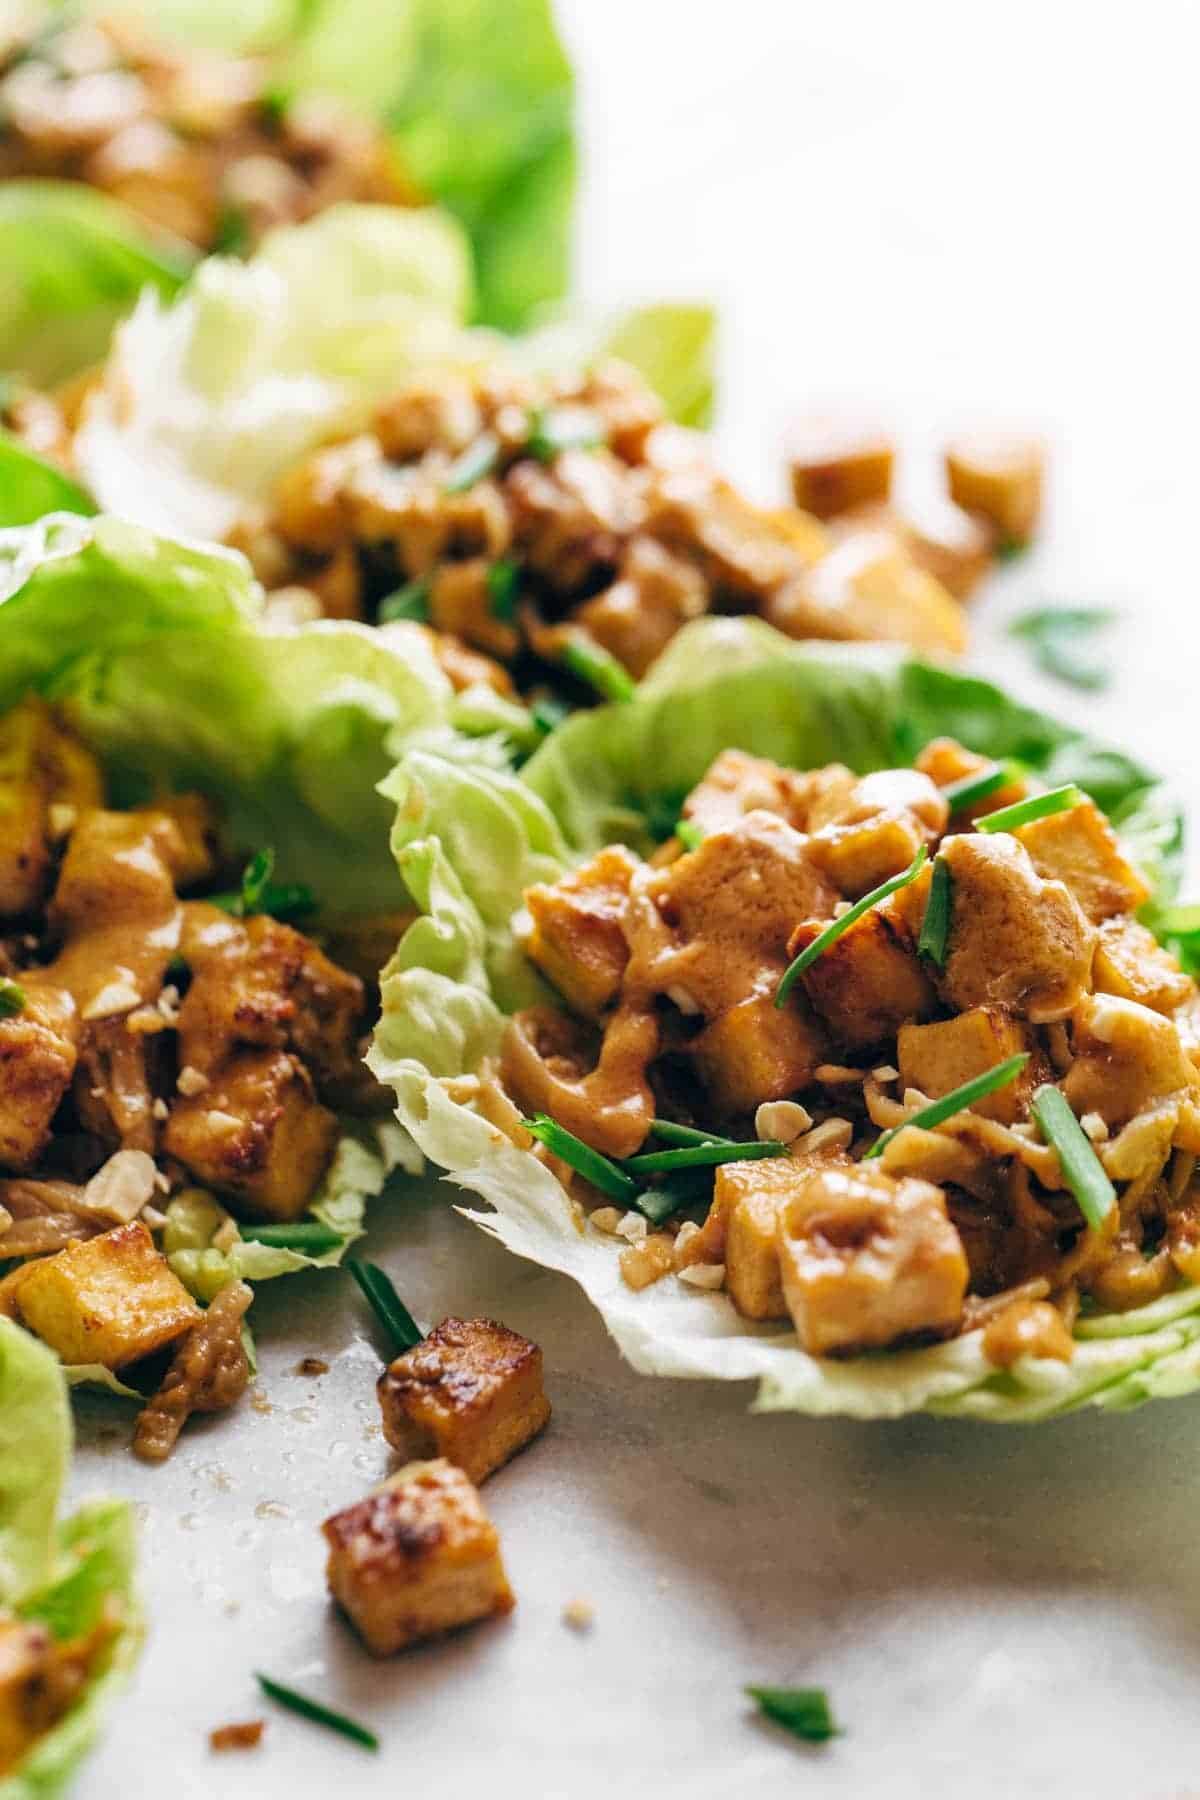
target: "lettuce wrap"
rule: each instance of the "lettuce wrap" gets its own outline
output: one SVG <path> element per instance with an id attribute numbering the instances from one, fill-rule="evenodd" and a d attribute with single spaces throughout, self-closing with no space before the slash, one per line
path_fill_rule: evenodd
<path id="1" fill-rule="evenodd" d="M 92 1501 L 64 1521 L 57 1517 L 71 1452 L 71 1420 L 63 1374 L 52 1353 L 6 1318 L 0 1317 L 0 1616 L 43 1623 L 58 1641 L 84 1640 L 100 1628 L 81 1691 L 63 1716 L 23 1754 L 14 1769 L 0 1775 L 0 1800 L 49 1800 L 63 1792 L 99 1729 L 105 1709 L 126 1680 L 140 1648 L 143 1627 L 134 1587 L 134 1538 L 131 1508 L 122 1501 Z"/>
<path id="2" fill-rule="evenodd" d="M 997 1420 L 1039 1420 L 1089 1404 L 1117 1410 L 1200 1386 L 1200 1287 L 1176 1291 L 1136 1311 L 1081 1315 L 1070 1364 L 1026 1357 L 1002 1372 L 985 1359 L 978 1330 L 937 1346 L 833 1360 L 806 1355 L 788 1327 L 747 1322 L 724 1294 L 691 1292 L 668 1280 L 635 1294 L 621 1279 L 611 1241 L 588 1229 L 550 1169 L 513 1144 L 469 1103 L 470 1080 L 499 1047 L 507 1015 L 537 998 L 540 979 L 517 947 L 512 922 L 524 889 L 617 839 L 647 853 L 678 815 L 679 803 L 722 748 L 736 746 L 804 770 L 837 759 L 861 773 L 907 761 L 931 738 L 947 733 L 991 758 L 1017 757 L 1050 785 L 1075 780 L 1107 811 L 1166 906 L 1177 878 L 1182 836 L 1179 812 L 1155 776 L 1130 757 L 1013 700 L 986 681 L 885 648 L 794 643 L 756 621 L 708 619 L 684 628 L 629 702 L 572 717 L 525 766 L 521 785 L 483 765 L 449 761 L 430 746 L 412 745 L 382 787 L 397 809 L 391 840 L 402 875 L 420 913 L 383 975 L 383 1014 L 367 1061 L 396 1092 L 398 1120 L 449 1180 L 494 1208 L 465 1215 L 521 1256 L 569 1275 L 586 1291 L 626 1358 L 644 1374 L 758 1381 L 757 1409 L 883 1417 L 919 1410 Z"/>
<path id="3" fill-rule="evenodd" d="M 401 624 L 378 630 L 327 622 L 283 632 L 259 628 L 262 595 L 241 558 L 230 552 L 167 541 L 112 518 L 55 515 L 26 530 L 0 532 L 0 712 L 33 690 L 59 705 L 104 763 L 115 804 L 136 804 L 158 787 L 200 789 L 218 804 L 233 845 L 248 853 L 272 845 L 278 880 L 309 887 L 324 925 L 404 907 L 405 893 L 387 849 L 388 807 L 374 788 L 411 735 L 426 737 L 452 753 L 454 697 L 417 628 Z M 226 1221 L 222 1209 L 169 1211 L 165 1245 L 181 1277 L 204 1298 L 235 1275 L 257 1280 L 336 1261 L 362 1229 L 364 1206 L 399 1163 L 415 1169 L 421 1161 L 396 1124 L 346 1121 L 340 1145 L 310 1209 L 315 1219 L 340 1234 L 337 1246 L 316 1257 L 240 1239 L 220 1252 L 210 1242 Z"/>

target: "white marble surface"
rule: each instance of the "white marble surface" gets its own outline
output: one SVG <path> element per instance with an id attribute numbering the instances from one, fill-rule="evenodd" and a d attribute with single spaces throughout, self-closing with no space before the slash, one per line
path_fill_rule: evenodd
<path id="1" fill-rule="evenodd" d="M 822 1794 L 833 1800 L 903 1800 L 946 1793 L 1165 1800 L 1200 1794 L 1200 1400 L 1022 1430 L 919 1421 L 874 1426 L 747 1415 L 745 1391 L 640 1380 L 623 1366 L 567 1282 L 514 1262 L 455 1217 L 433 1188 L 405 1196 L 367 1240 L 422 1318 L 486 1309 L 542 1342 L 556 1415 L 547 1436 L 487 1486 L 521 1604 L 512 1619 L 382 1667 L 365 1659 L 324 1604 L 318 1521 L 387 1471 L 372 1390 L 379 1359 L 348 1277 L 290 1280 L 264 1288 L 256 1307 L 267 1411 L 195 1427 L 164 1471 L 145 1471 L 122 1451 L 128 1415 L 104 1400 L 84 1403 L 77 1488 L 119 1487 L 141 1502 L 152 1637 L 137 1681 L 77 1790 L 83 1800 L 161 1794 L 314 1800 L 331 1792 L 562 1797 Z M 927 454 L 945 423 L 982 411 L 1041 421 L 1057 447 L 1052 528 L 1036 559 L 1005 574 L 976 610 L 975 664 L 1138 748 L 1196 797 L 1191 742 L 1200 629 L 1193 547 L 1196 391 L 1193 191 L 1198 150 L 1188 12 L 1182 4 L 969 7 L 944 4 L 570 0 L 562 12 L 583 63 L 589 167 L 580 262 L 584 290 L 603 300 L 667 291 L 716 294 L 726 312 L 724 433 L 739 471 L 769 492 L 782 421 L 815 398 L 879 401 Z M 1028 672 L 1000 629 L 1008 613 L 1043 596 L 1122 605 L 1118 684 L 1101 698 L 1072 697 Z M 261 1711 L 249 1676 L 255 1666 L 326 1696 L 375 1723 L 386 1746 L 377 1759 L 277 1713 L 259 1752 L 211 1758 L 207 1729 Z M 827 1684 L 847 1735 L 814 1753 L 755 1721 L 739 1690 L 750 1680 Z M 577 1636 L 560 1619 L 573 1597 L 595 1605 L 593 1631 Z M 291 1372 L 305 1352 L 335 1364 L 319 1381 Z"/>

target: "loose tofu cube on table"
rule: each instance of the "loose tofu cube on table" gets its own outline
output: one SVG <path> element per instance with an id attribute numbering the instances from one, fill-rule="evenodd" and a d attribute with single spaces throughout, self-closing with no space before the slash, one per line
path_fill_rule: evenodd
<path id="1" fill-rule="evenodd" d="M 503 1566 L 498 1535 L 468 1477 L 448 1461 L 443 1459 L 409 1464 L 363 1500 L 330 1517 L 322 1527 L 329 1549 L 326 1574 L 330 1590 L 372 1653 L 383 1657 L 462 1625 L 510 1611 L 515 1603 Z"/>
<path id="2" fill-rule="evenodd" d="M 1041 510 L 1045 455 L 1043 445 L 1034 438 L 994 432 L 961 436 L 946 447 L 945 464 L 950 498 L 967 512 L 978 513 L 995 525 L 1004 540 L 1020 545 L 1028 541 L 1035 531 Z"/>
<path id="3" fill-rule="evenodd" d="M 25 1169 L 36 1159 L 49 1137 L 53 1117 L 71 1082 L 78 1057 L 79 1025 L 73 1000 L 67 992 L 29 979 L 21 981 L 26 1000 L 21 1012 L 0 1019 L 0 1169 Z"/>
<path id="4" fill-rule="evenodd" d="M 971 1111 L 1009 1125 L 1025 1117 L 1036 1085 L 1050 1077 L 1050 1067 L 1038 1052 L 1034 1031 L 1000 1007 L 979 1006 L 944 1021 L 904 1024 L 898 1032 L 897 1059 L 903 1085 L 917 1088 L 934 1100 L 1019 1053 L 1030 1052 L 1032 1058 L 1013 1082 L 975 1102 Z"/>
<path id="5" fill-rule="evenodd" d="M 544 1428 L 552 1410 L 543 1388 L 542 1352 L 537 1345 L 498 1322 L 486 1319 L 465 1320 L 453 1317 L 443 1320 L 426 1338 L 393 1362 L 377 1383 L 385 1436 L 392 1447 L 410 1459 L 445 1457 L 477 1484 L 516 1453 Z"/>
<path id="6" fill-rule="evenodd" d="M 915 953 L 909 933 L 896 912 L 887 902 L 868 911 L 837 939 L 810 965 L 801 978 L 811 1004 L 827 1025 L 834 1040 L 848 1050 L 863 1050 L 891 1038 L 906 1021 L 928 1017 L 936 1010 L 936 995 Z M 787 948 L 794 958 L 826 929 L 825 921 L 809 920 L 797 926 Z"/>
<path id="7" fill-rule="evenodd" d="M 616 999 L 630 953 L 620 924 L 638 859 L 621 845 L 606 848 L 585 865 L 553 884 L 533 886 L 523 897 L 534 926 L 525 947 L 527 953 L 577 1013 L 593 1019 Z"/>
<path id="8" fill-rule="evenodd" d="M 963 1245 L 947 1214 L 943 1191 L 924 1180 L 908 1177 L 894 1179 L 881 1170 L 861 1166 L 812 1169 L 780 1211 L 777 1226 L 783 1293 L 803 1348 L 815 1355 L 843 1354 L 886 1346 L 914 1335 L 945 1335 L 959 1327 L 969 1271 Z"/>
<path id="9" fill-rule="evenodd" d="M 1149 898 L 1149 886 L 1125 856 L 1113 830 L 1095 803 L 1087 797 L 1074 806 L 1021 827 L 1012 834 L 1023 844 L 1039 874 L 1046 878 L 1063 881 L 1074 895 L 1087 917 L 1097 924 L 1116 914 L 1133 912 Z"/>
<path id="10" fill-rule="evenodd" d="M 141 1359 L 171 1342 L 201 1318 L 201 1311 L 155 1247 L 147 1227 L 136 1221 L 27 1264 L 16 1292 L 16 1304 L 21 1320 L 68 1364 L 97 1363 L 114 1370 Z"/>
<path id="11" fill-rule="evenodd" d="M 894 446 L 884 431 L 849 420 L 815 418 L 804 422 L 793 434 L 789 460 L 793 496 L 797 507 L 824 520 L 857 507 L 886 500 L 890 494 L 894 457 Z"/>

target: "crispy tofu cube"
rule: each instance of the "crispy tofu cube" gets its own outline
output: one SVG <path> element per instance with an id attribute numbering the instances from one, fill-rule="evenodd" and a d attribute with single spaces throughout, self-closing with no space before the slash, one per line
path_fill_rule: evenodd
<path id="1" fill-rule="evenodd" d="M 214 872 L 220 847 L 220 835 L 214 808 L 207 798 L 195 792 L 181 792 L 162 796 L 151 806 L 137 810 L 137 816 L 163 814 L 172 821 L 178 835 L 172 842 L 172 871 L 177 885 L 182 889 L 209 879 Z"/>
<path id="2" fill-rule="evenodd" d="M 785 1098 L 811 1084 L 815 1070 L 827 1057 L 826 1036 L 799 996 L 793 993 L 784 1009 L 775 1009 L 772 993 L 755 996 L 719 1015 L 688 1045 L 699 1075 L 716 1109 L 725 1116 L 752 1112 L 763 1101 Z"/>
<path id="3" fill-rule="evenodd" d="M 64 991 L 29 978 L 22 982 L 26 1002 L 21 1012 L 0 1019 L 0 1168 L 19 1170 L 28 1168 L 37 1158 L 49 1137 L 53 1117 L 72 1080 L 78 1056 L 79 1025 L 73 999 Z"/>
<path id="4" fill-rule="evenodd" d="M 786 1202 L 798 1192 L 806 1177 L 806 1168 L 788 1156 L 773 1159 L 717 1166 L 713 1208 L 722 1222 L 724 1236 L 725 1288 L 741 1315 L 756 1320 L 785 1319 L 788 1315 L 781 1282 L 777 1234 L 778 1214 Z"/>
<path id="5" fill-rule="evenodd" d="M 1035 439 L 1000 433 L 977 433 L 954 440 L 945 450 L 945 467 L 951 500 L 968 512 L 978 513 L 995 525 L 1003 540 L 1017 544 L 1027 543 L 1035 531 L 1041 510 L 1045 455 L 1043 445 Z"/>
<path id="6" fill-rule="evenodd" d="M 969 751 L 952 738 L 942 737 L 930 741 L 915 759 L 915 767 L 929 776 L 940 789 L 980 772 L 989 766 L 989 759 Z M 1017 779 L 1008 782 L 972 805 L 954 810 L 953 817 L 957 829 L 962 829 L 979 817 L 1016 803 L 1026 797 L 1029 787 L 1023 780 Z"/>
<path id="7" fill-rule="evenodd" d="M 622 663 L 636 679 L 640 680 L 684 623 L 708 610 L 709 593 L 701 572 L 690 562 L 671 553 L 651 538 L 639 535 L 630 540 L 621 562 L 620 579 L 579 607 L 573 615 L 578 626 Z"/>
<path id="8" fill-rule="evenodd" d="M 966 647 L 967 637 L 964 610 L 940 582 L 913 559 L 891 530 L 867 529 L 847 533 L 832 549 L 811 567 L 771 592 L 763 604 L 763 615 L 776 628 L 795 638 L 819 637 L 847 641 L 888 640 L 911 644 L 916 648 L 959 655 Z"/>
<path id="9" fill-rule="evenodd" d="M 1133 1001 L 1106 995 L 1086 997 L 1074 1017 L 1075 1058 L 1061 1086 L 1077 1117 L 1097 1111 L 1110 1126 L 1119 1126 L 1164 1097 L 1196 1086 L 1200 1078 L 1189 1060 L 1174 1021 Z"/>
<path id="10" fill-rule="evenodd" d="M 1113 830 L 1091 798 L 1084 798 L 1079 804 L 1021 827 L 1013 834 L 1024 845 L 1037 872 L 1044 877 L 1066 883 L 1088 918 L 1097 924 L 1115 914 L 1133 912 L 1149 898 L 1150 888 L 1124 855 Z"/>
<path id="11" fill-rule="evenodd" d="M 936 579 L 959 602 L 965 601 L 991 567 L 996 534 L 981 515 L 970 513 L 943 496 L 930 496 L 916 506 L 906 506 L 896 521 L 896 527 L 914 561 Z"/>
<path id="12" fill-rule="evenodd" d="M 810 839 L 811 857 L 847 899 L 857 899 L 908 867 L 927 836 L 913 815 L 905 810 L 880 813 L 863 821 L 823 826 Z"/>
<path id="13" fill-rule="evenodd" d="M 386 1440 L 408 1460 L 444 1457 L 478 1484 L 513 1456 L 546 1426 L 551 1410 L 543 1388 L 542 1352 L 536 1344 L 497 1322 L 485 1319 L 464 1320 L 452 1317 L 444 1320 L 420 1343 L 395 1360 L 379 1379 L 378 1388 Z"/>
<path id="14" fill-rule="evenodd" d="M 729 829 L 748 813 L 759 809 L 775 813 L 798 829 L 804 829 L 812 777 L 787 769 L 773 761 L 731 748 L 721 752 L 683 803 L 682 815 L 698 823 L 706 832 Z"/>
<path id="15" fill-rule="evenodd" d="M 305 552 L 330 556 L 349 533 L 345 489 L 352 475 L 381 459 L 377 440 L 367 434 L 319 449 L 287 471 L 278 483 L 275 493 L 275 525 L 288 543 Z"/>
<path id="16" fill-rule="evenodd" d="M 248 1215 L 283 1221 L 295 1219 L 305 1210 L 331 1158 L 339 1132 L 337 1116 L 317 1101 L 308 1072 L 295 1058 L 282 1052 L 246 1051 L 233 1056 L 211 1083 L 196 1094 L 175 1099 L 163 1132 L 163 1150 L 183 1163 L 199 1182 L 215 1188 Z"/>
<path id="17" fill-rule="evenodd" d="M 792 490 L 797 507 L 823 520 L 862 505 L 885 501 L 890 493 L 895 449 L 885 432 L 848 420 L 816 418 L 805 421 L 793 434 L 789 461 Z"/>
<path id="18" fill-rule="evenodd" d="M 102 787 L 99 765 L 89 751 L 58 723 L 48 705 L 32 696 L 0 717 L 0 917 L 19 917 L 34 910 L 41 901 L 51 862 L 48 838 L 49 807 L 54 803 L 79 808 L 100 805 Z"/>
<path id="19" fill-rule="evenodd" d="M 939 852 L 951 875 L 951 907 L 945 966 L 937 982 L 944 999 L 961 1012 L 978 1005 L 1010 1006 L 1036 1024 L 1069 1017 L 1088 990 L 1096 932 L 1063 882 L 1039 877 L 1024 847 L 1010 834 L 962 834 L 944 838 Z"/>
<path id="20" fill-rule="evenodd" d="M 474 647 L 503 661 L 511 661 L 520 646 L 520 635 L 512 623 L 499 617 L 493 605 L 488 580 L 490 564 L 486 558 L 479 557 L 439 564 L 432 578 L 429 596 L 429 616 L 435 629 L 455 635 Z"/>
<path id="21" fill-rule="evenodd" d="M 936 1010 L 936 995 L 916 956 L 910 935 L 896 912 L 885 903 L 864 914 L 815 960 L 801 978 L 808 998 L 838 1044 L 849 1050 L 863 1050 L 892 1038 L 906 1021 L 928 1017 Z M 825 921 L 807 920 L 797 927 L 787 948 L 793 958 L 825 930 Z"/>
<path id="22" fill-rule="evenodd" d="M 1014 1082 L 974 1103 L 972 1111 L 1009 1125 L 1026 1116 L 1034 1088 L 1050 1076 L 1049 1066 L 1037 1051 L 1037 1039 L 1032 1030 L 1000 1007 L 978 1006 L 947 1020 L 924 1024 L 910 1023 L 900 1027 L 897 1043 L 897 1059 L 903 1084 L 917 1088 L 934 1100 L 1019 1053 L 1032 1052 L 1031 1059 Z"/>
<path id="23" fill-rule="evenodd" d="M 1105 921 L 1099 927 L 1093 970 L 1093 984 L 1096 991 L 1135 1001 L 1156 1011 L 1171 1014 L 1190 999 L 1196 986 L 1172 954 L 1158 943 L 1152 932 L 1133 918 L 1118 915 Z"/>
<path id="24" fill-rule="evenodd" d="M 16 1293 L 21 1320 L 68 1364 L 98 1363 L 113 1371 L 161 1349 L 201 1319 L 200 1309 L 157 1250 L 145 1225 L 135 1221 L 31 1263 Z"/>
<path id="25" fill-rule="evenodd" d="M 576 1013 L 596 1019 L 617 998 L 629 954 L 621 923 L 638 859 L 621 845 L 606 848 L 585 865 L 551 885 L 533 886 L 523 897 L 534 926 L 524 948 Z"/>
<path id="26" fill-rule="evenodd" d="M 880 1170 L 860 1166 L 809 1170 L 798 1191 L 780 1210 L 777 1226 L 783 1293 L 803 1349 L 815 1355 L 834 1355 L 885 1347 L 907 1338 L 947 1335 L 959 1326 L 968 1277 L 967 1260 L 959 1235 L 949 1219 L 942 1190 L 925 1181 L 908 1177 L 895 1180 Z"/>
<path id="27" fill-rule="evenodd" d="M 328 1587 L 372 1653 L 382 1657 L 463 1625 L 510 1611 L 515 1603 L 502 1563 L 498 1535 L 467 1475 L 446 1460 L 410 1463 L 362 1501 L 330 1517 L 321 1527 L 329 1547 L 327 1573 Z"/>

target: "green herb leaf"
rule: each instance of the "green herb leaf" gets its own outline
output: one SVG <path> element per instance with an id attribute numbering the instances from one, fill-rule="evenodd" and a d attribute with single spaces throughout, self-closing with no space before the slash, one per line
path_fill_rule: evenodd
<path id="1" fill-rule="evenodd" d="M 562 652 L 562 662 L 576 677 L 594 688 L 608 700 L 619 703 L 630 701 L 636 692 L 636 684 L 624 666 L 609 652 L 580 633 L 567 639 Z"/>
<path id="2" fill-rule="evenodd" d="M 276 1248 L 289 1249 L 310 1256 L 318 1256 L 339 1247 L 343 1241 L 341 1233 L 318 1221 L 299 1221 L 287 1224 L 242 1224 L 239 1228 L 241 1238 Z"/>
<path id="3" fill-rule="evenodd" d="M 505 623 L 511 623 L 514 618 L 520 580 L 518 565 L 512 560 L 505 558 L 492 563 L 487 572 L 486 583 L 490 610 L 493 617 Z"/>
<path id="4" fill-rule="evenodd" d="M 1032 1111 L 1045 1142 L 1057 1152 L 1063 1177 L 1091 1228 L 1100 1227 L 1116 1202 L 1116 1191 L 1064 1095 L 1052 1084 L 1044 1084 L 1037 1089 L 1032 1100 Z"/>
<path id="5" fill-rule="evenodd" d="M 959 812 L 981 800 L 1020 776 L 1013 764 L 1005 762 L 992 762 L 987 767 L 944 786 L 941 791 L 949 806 L 951 813 Z"/>
<path id="6" fill-rule="evenodd" d="M 344 1263 L 363 1293 L 392 1344 L 395 1354 L 401 1354 L 422 1341 L 424 1335 L 401 1300 L 389 1276 L 375 1264 L 351 1258 Z"/>
<path id="7" fill-rule="evenodd" d="M 986 833 L 1012 832 L 1039 819 L 1070 809 L 1082 802 L 1084 798 L 1082 791 L 1072 782 L 1044 793 L 1033 796 L 975 820 L 975 829 Z"/>
<path id="8" fill-rule="evenodd" d="M 595 448 L 605 443 L 607 436 L 603 420 L 593 409 L 575 405 L 559 405 L 536 410 L 531 414 L 527 449 L 529 454 L 547 463 L 566 450 Z"/>
<path id="9" fill-rule="evenodd" d="M 23 988 L 15 981 L 8 977 L 0 977 L 0 1018 L 16 1016 L 24 1010 L 26 1003 L 26 996 Z"/>
<path id="10" fill-rule="evenodd" d="M 705 835 L 704 827 L 693 819 L 681 818 L 676 823 L 674 834 L 687 850 L 692 851 L 697 850 Z"/>
<path id="11" fill-rule="evenodd" d="M 754 1699 L 762 1713 L 797 1737 L 809 1742 L 824 1742 L 840 1734 L 840 1728 L 834 1723 L 827 1694 L 824 1689 L 747 1686 L 745 1692 Z"/>
<path id="12" fill-rule="evenodd" d="M 778 985 L 774 1002 L 777 1009 L 783 1007 L 797 979 L 859 919 L 883 900 L 915 880 L 927 858 L 927 847 L 922 845 L 908 867 L 900 874 L 889 879 L 864 896 L 821 932 L 789 965 Z"/>
<path id="13" fill-rule="evenodd" d="M 620 1166 L 586 1144 L 547 1115 L 539 1114 L 535 1118 L 522 1121 L 532 1136 L 603 1192 L 631 1206 L 637 1198 L 637 1184 Z"/>
<path id="14" fill-rule="evenodd" d="M 467 491 L 492 472 L 498 463 L 500 452 L 500 441 L 493 432 L 485 431 L 470 444 L 451 465 L 443 485 L 443 492 L 449 496 Z"/>
<path id="15" fill-rule="evenodd" d="M 650 1127 L 650 1135 L 666 1143 L 682 1147 L 701 1145 L 733 1145 L 735 1140 L 668 1120 L 654 1119 Z"/>
<path id="16" fill-rule="evenodd" d="M 866 1154 L 866 1159 L 876 1158 L 899 1133 L 910 1127 L 930 1129 L 971 1106 L 976 1101 L 1010 1084 L 1030 1060 L 1030 1053 L 1020 1053 L 962 1084 L 900 1124 L 884 1132 Z"/>
<path id="17" fill-rule="evenodd" d="M 1112 625 L 1117 615 L 1109 608 L 1046 606 L 1028 611 L 1016 618 L 1009 626 L 1010 634 L 1025 640 L 1037 665 L 1050 676 L 1086 691 L 1098 691 L 1108 686 L 1112 678 L 1112 669 L 1093 654 L 1094 639 Z"/>
<path id="18" fill-rule="evenodd" d="M 714 1166 L 735 1162 L 779 1157 L 788 1153 L 786 1144 L 773 1140 L 756 1140 L 748 1142 L 706 1142 L 685 1147 L 640 1154 L 626 1160 L 622 1166 L 633 1176 L 670 1172 L 682 1169 Z"/>
<path id="19" fill-rule="evenodd" d="M 424 623 L 428 621 L 429 613 L 428 601 L 431 583 L 426 576 L 408 582 L 383 598 L 377 608 L 377 623 L 386 624 L 403 620 Z"/>
<path id="20" fill-rule="evenodd" d="M 932 865 L 929 895 L 918 941 L 918 954 L 929 959 L 940 969 L 945 963 L 952 902 L 952 882 L 949 867 L 941 856 L 936 856 Z"/>
<path id="21" fill-rule="evenodd" d="M 264 1694 L 286 1709 L 346 1737 L 370 1750 L 379 1750 L 380 1740 L 374 1733 L 356 1721 L 280 1683 L 256 1670 L 255 1678 Z"/>

